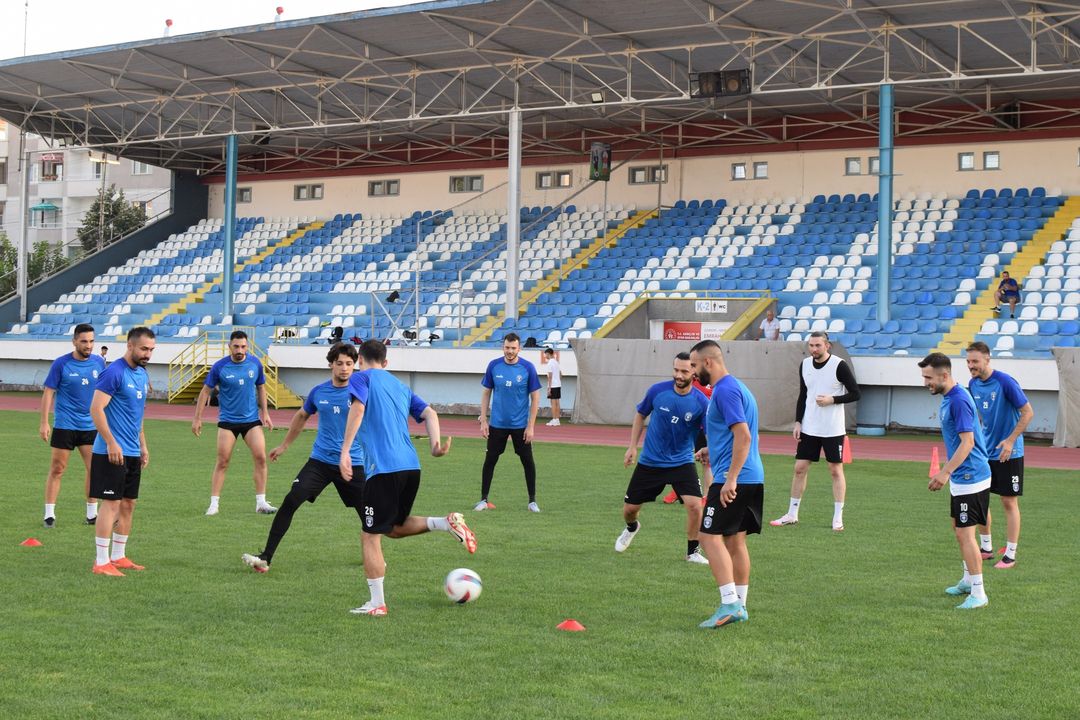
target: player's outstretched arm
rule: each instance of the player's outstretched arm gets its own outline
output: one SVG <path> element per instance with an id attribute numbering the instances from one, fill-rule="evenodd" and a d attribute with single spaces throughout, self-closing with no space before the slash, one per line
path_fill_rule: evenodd
<path id="1" fill-rule="evenodd" d="M 280 445 L 269 452 L 269 460 L 276 461 L 278 457 L 285 453 L 302 431 L 310 415 L 301 408 L 297 410 L 290 422 L 287 434 Z"/>
<path id="2" fill-rule="evenodd" d="M 452 442 L 452 437 L 448 437 L 444 443 L 442 440 L 440 422 L 437 412 L 429 405 L 421 414 L 421 418 L 424 422 L 429 439 L 430 450 L 433 457 L 440 457 L 449 453 Z"/>

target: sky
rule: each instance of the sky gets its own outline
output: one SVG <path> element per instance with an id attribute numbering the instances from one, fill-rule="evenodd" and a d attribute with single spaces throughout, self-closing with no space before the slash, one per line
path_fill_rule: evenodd
<path id="1" fill-rule="evenodd" d="M 0 60 L 23 55 L 24 33 L 24 16 L 27 10 L 26 55 L 34 55 L 156 38 L 163 36 L 166 18 L 173 20 L 171 35 L 177 35 L 266 23 L 274 20 L 276 6 L 284 7 L 283 20 L 291 20 L 354 11 L 411 4 L 412 0 L 255 0 L 98 0 L 0 0 Z"/>

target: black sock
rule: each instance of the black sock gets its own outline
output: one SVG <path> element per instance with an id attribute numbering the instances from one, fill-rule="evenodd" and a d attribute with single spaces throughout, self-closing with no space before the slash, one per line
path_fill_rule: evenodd
<path id="1" fill-rule="evenodd" d="M 637 520 L 626 524 L 626 529 L 631 532 L 635 532 L 639 529 L 639 524 Z"/>
<path id="2" fill-rule="evenodd" d="M 699 547 L 699 541 L 695 540 L 689 540 L 687 543 L 687 555 L 691 555 L 697 551 Z"/>

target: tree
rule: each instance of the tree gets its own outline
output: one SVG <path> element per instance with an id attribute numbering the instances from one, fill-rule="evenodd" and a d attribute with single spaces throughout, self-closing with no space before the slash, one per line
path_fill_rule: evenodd
<path id="1" fill-rule="evenodd" d="M 85 213 L 82 224 L 77 232 L 77 238 L 86 252 L 93 252 L 100 246 L 105 246 L 145 225 L 147 220 L 145 210 L 142 206 L 129 203 L 125 199 L 123 191 L 117 191 L 115 185 L 111 185 L 103 194 L 100 190 L 99 195 Z"/>
<path id="2" fill-rule="evenodd" d="M 11 242 L 6 233 L 0 231 L 0 297 L 5 297 L 15 292 L 17 284 L 16 270 L 18 255 L 18 250 Z"/>
<path id="3" fill-rule="evenodd" d="M 58 244 L 54 246 L 45 241 L 39 241 L 34 244 L 28 263 L 27 270 L 28 284 L 32 284 L 43 278 L 54 274 L 68 265 L 68 260 L 62 252 L 62 246 Z"/>

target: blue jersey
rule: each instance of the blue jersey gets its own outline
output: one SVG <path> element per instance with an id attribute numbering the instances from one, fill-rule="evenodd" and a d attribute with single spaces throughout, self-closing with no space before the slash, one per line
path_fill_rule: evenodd
<path id="1" fill-rule="evenodd" d="M 694 443 L 698 433 L 704 426 L 704 420 L 709 400 L 698 390 L 691 387 L 689 393 L 680 396 L 675 390 L 674 380 L 653 384 L 636 408 L 637 413 L 649 419 L 640 459 L 641 464 L 653 467 L 673 467 L 693 463 Z"/>
<path id="2" fill-rule="evenodd" d="M 96 384 L 100 374 L 105 370 L 104 360 L 98 355 L 91 355 L 87 360 L 76 360 L 70 352 L 54 360 L 43 385 L 55 391 L 54 418 L 54 428 L 81 431 L 91 431 L 95 429 L 90 413 L 90 408 Z"/>
<path id="3" fill-rule="evenodd" d="M 988 464 L 983 431 L 976 416 L 975 404 L 967 389 L 958 384 L 943 396 L 939 412 L 942 434 L 947 450 L 947 455 L 951 458 L 960 446 L 960 433 L 971 432 L 974 438 L 974 444 L 967 458 L 951 475 L 951 491 L 953 495 L 972 494 L 990 486 L 991 471 Z"/>
<path id="4" fill-rule="evenodd" d="M 338 465 L 351 402 L 351 394 L 348 385 L 336 388 L 330 380 L 312 388 L 304 403 L 303 409 L 309 416 L 318 414 L 318 428 L 310 458 L 333 465 Z M 364 466 L 364 458 L 359 432 L 350 449 L 350 456 L 354 467 Z"/>
<path id="5" fill-rule="evenodd" d="M 409 470 L 420 470 L 420 463 L 408 429 L 408 419 L 410 415 L 419 423 L 427 404 L 386 370 L 374 368 L 355 373 L 351 376 L 349 388 L 352 397 L 365 405 L 361 428 L 358 434 L 364 450 L 365 470 L 368 477 Z"/>
<path id="6" fill-rule="evenodd" d="M 988 460 L 998 461 L 1001 450 L 996 446 L 1009 436 L 1015 428 L 1020 416 L 1020 409 L 1028 403 L 1028 399 L 1014 378 L 1007 374 L 994 370 L 986 381 L 972 377 L 968 387 L 981 420 L 985 437 Z M 1012 459 L 1024 456 L 1023 434 L 1016 438 L 1011 455 Z"/>
<path id="7" fill-rule="evenodd" d="M 108 427 L 116 441 L 121 446 L 124 457 L 141 457 L 140 435 L 148 389 L 148 374 L 142 366 L 131 367 L 124 358 L 112 363 L 99 377 L 96 389 L 112 397 L 104 409 Z M 104 439 L 99 432 L 93 446 L 93 452 L 99 454 L 107 454 L 108 450 Z"/>
<path id="8" fill-rule="evenodd" d="M 714 385 L 706 417 L 706 433 L 712 470 L 718 482 L 724 481 L 732 460 L 734 439 L 731 426 L 740 423 L 747 423 L 750 435 L 750 446 L 748 455 L 736 480 L 737 484 L 764 484 L 764 473 L 758 447 L 758 410 L 756 400 L 748 388 L 733 375 L 727 375 Z"/>
<path id="9" fill-rule="evenodd" d="M 265 384 L 265 377 L 262 363 L 254 356 L 248 355 L 242 363 L 234 363 L 230 357 L 226 357 L 214 363 L 204 383 L 208 387 L 218 387 L 219 395 L 219 421 L 233 423 L 249 423 L 259 421 L 259 409 L 257 399 L 257 386 Z"/>
<path id="10" fill-rule="evenodd" d="M 483 387 L 492 390 L 490 426 L 506 429 L 527 428 L 530 406 L 530 393 L 540 390 L 540 383 L 534 364 L 519 357 L 516 363 L 508 365 L 502 357 L 490 362 L 481 383 Z"/>

